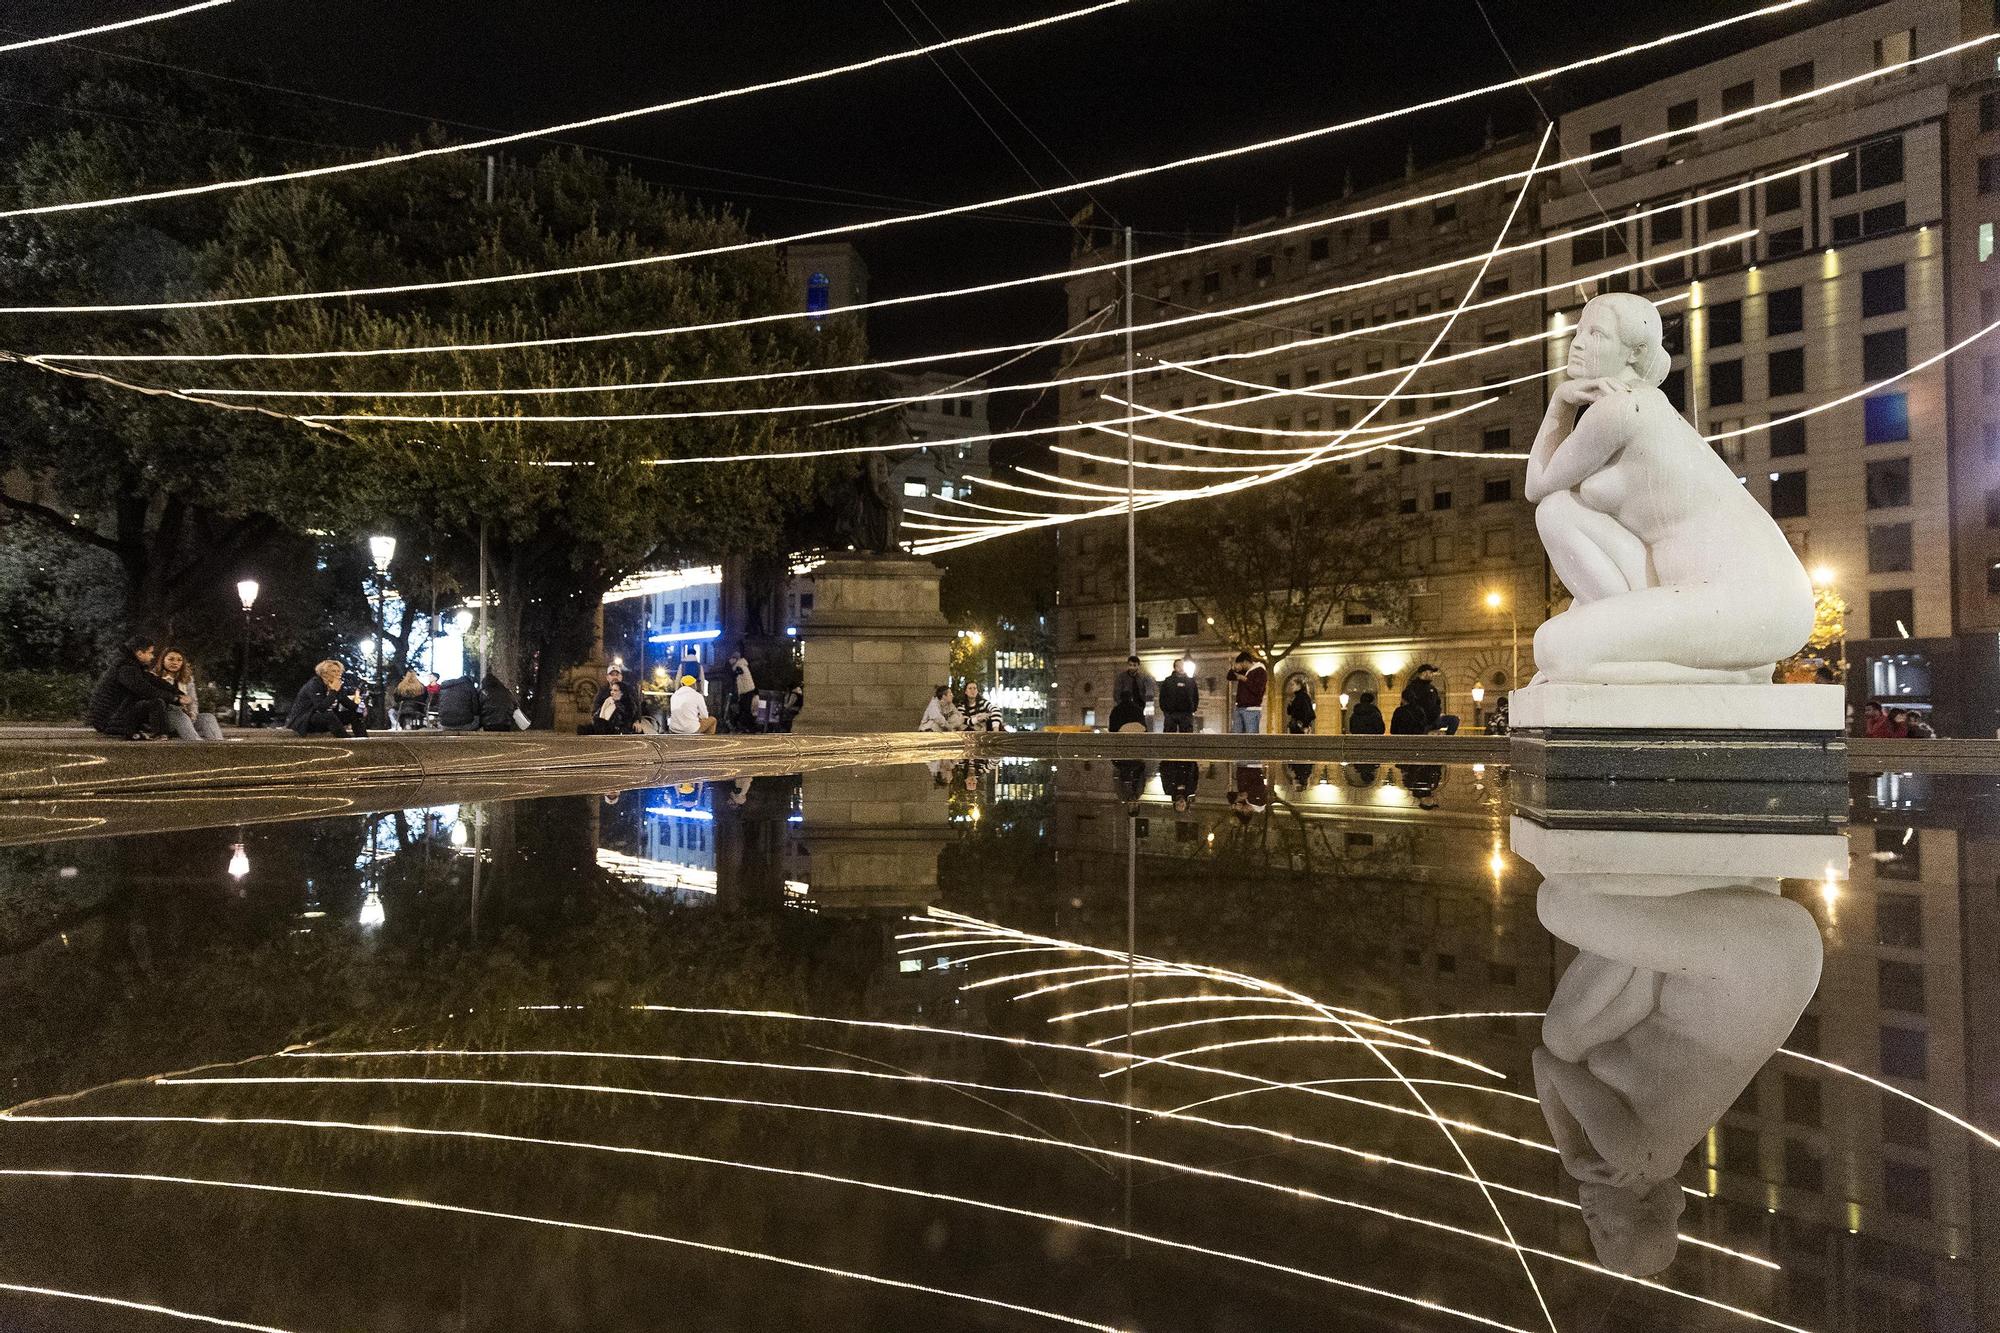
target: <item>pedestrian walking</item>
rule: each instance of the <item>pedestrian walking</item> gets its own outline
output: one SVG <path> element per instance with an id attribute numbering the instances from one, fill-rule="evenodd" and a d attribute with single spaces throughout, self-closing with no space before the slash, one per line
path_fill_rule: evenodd
<path id="1" fill-rule="evenodd" d="M 919 732 L 947 732 L 964 730 L 964 719 L 952 695 L 950 685 L 936 685 L 932 698 L 927 704 L 918 728 Z"/>
<path id="2" fill-rule="evenodd" d="M 1113 707 L 1110 717 L 1110 731 L 1118 732 L 1132 726 L 1145 731 L 1147 707 L 1155 701 L 1157 683 L 1141 669 L 1140 659 L 1135 655 L 1128 657 L 1126 666 L 1113 681 Z"/>
<path id="3" fill-rule="evenodd" d="M 1240 734 L 1256 734 L 1262 731 L 1263 709 L 1268 683 L 1268 671 L 1246 650 L 1238 653 L 1226 677 L 1234 690 L 1234 704 L 1231 731 Z"/>
<path id="4" fill-rule="evenodd" d="M 99 733 L 136 740 L 159 739 L 169 734 L 167 708 L 178 706 L 179 688 L 149 672 L 157 651 L 150 636 L 134 635 L 124 641 L 116 658 L 97 682 L 87 703 L 84 716 L 86 723 Z"/>
<path id="5" fill-rule="evenodd" d="M 285 727 L 298 736 L 326 735 L 338 737 L 366 738 L 365 712 L 352 693 L 343 693 L 345 669 L 340 662 L 329 659 L 316 664 L 313 675 L 298 691 L 286 720 Z"/>
<path id="6" fill-rule="evenodd" d="M 600 735 L 628 735 L 637 733 L 639 711 L 637 694 L 625 684 L 623 669 L 615 665 L 608 668 L 593 705 L 591 719 L 578 728 L 579 734 Z"/>
<path id="7" fill-rule="evenodd" d="M 756 696 L 756 686 L 753 673 L 740 644 L 728 661 L 732 691 L 730 716 L 733 730 L 746 733 L 756 730 L 754 707 Z"/>
<path id="8" fill-rule="evenodd" d="M 169 730 L 178 739 L 190 741 L 220 741 L 224 739 L 216 714 L 201 712 L 199 704 L 198 689 L 194 672 L 184 653 L 178 648 L 169 648 L 160 654 L 154 674 L 175 685 L 179 697 L 164 710 Z"/>
<path id="9" fill-rule="evenodd" d="M 669 734 L 690 735 L 713 733 L 716 721 L 710 717 L 706 699 L 696 685 L 696 678 L 690 674 L 683 674 L 670 700 L 667 728 Z"/>
<path id="10" fill-rule="evenodd" d="M 1309 734 L 1314 730 L 1316 719 L 1316 706 L 1306 684 L 1302 681 L 1295 684 L 1293 692 L 1286 705 L 1287 728 L 1291 734 Z"/>
<path id="11" fill-rule="evenodd" d="M 1349 714 L 1346 730 L 1348 734 L 1363 735 L 1381 735 L 1386 733 L 1387 728 L 1377 700 L 1377 694 L 1372 691 L 1362 691 Z"/>
<path id="12" fill-rule="evenodd" d="M 1158 704 L 1163 717 L 1163 730 L 1171 734 L 1188 734 L 1194 731 L 1194 716 L 1199 708 L 1199 690 L 1197 681 L 1177 666 L 1158 685 Z"/>

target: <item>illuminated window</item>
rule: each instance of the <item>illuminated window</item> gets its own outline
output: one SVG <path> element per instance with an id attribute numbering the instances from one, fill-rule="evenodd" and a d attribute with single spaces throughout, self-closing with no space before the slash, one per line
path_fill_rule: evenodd
<path id="1" fill-rule="evenodd" d="M 924 482 L 914 480 L 903 482 L 903 494 L 907 497 L 923 498 L 928 494 Z"/>
<path id="2" fill-rule="evenodd" d="M 814 272 L 808 277 L 806 285 L 806 311 L 815 313 L 827 311 L 830 307 L 831 286 L 829 276 L 822 272 Z"/>
<path id="3" fill-rule="evenodd" d="M 1904 441 L 1909 439 L 1909 416 L 1907 395 L 1898 393 L 1876 395 L 1865 399 L 1864 406 L 1865 441 L 1871 444 Z"/>

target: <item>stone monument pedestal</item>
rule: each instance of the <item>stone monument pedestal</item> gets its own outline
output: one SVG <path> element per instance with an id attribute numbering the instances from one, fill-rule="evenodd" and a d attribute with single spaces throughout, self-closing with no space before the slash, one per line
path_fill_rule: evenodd
<path id="1" fill-rule="evenodd" d="M 936 686 L 947 682 L 952 634 L 939 608 L 940 567 L 926 559 L 900 556 L 846 554 L 828 559 L 814 571 L 815 610 L 802 631 L 804 704 L 792 730 L 807 734 L 855 734 L 915 731 Z"/>
<path id="2" fill-rule="evenodd" d="M 1519 779 L 1516 795 L 1524 815 L 1548 827 L 1602 827 L 1609 819 L 1643 817 L 1687 830 L 1823 829 L 1840 820 L 1845 810 L 1846 753 L 1844 693 L 1834 685 L 1718 684 L 1603 685 L 1541 683 L 1516 691 L 1510 702 L 1511 762 Z"/>
<path id="3" fill-rule="evenodd" d="M 906 764 L 810 772 L 801 779 L 805 842 L 810 861 L 810 897 L 824 911 L 920 910 L 939 900 L 938 866 L 942 850 L 953 841 L 947 789 L 935 781 L 927 766 Z"/>

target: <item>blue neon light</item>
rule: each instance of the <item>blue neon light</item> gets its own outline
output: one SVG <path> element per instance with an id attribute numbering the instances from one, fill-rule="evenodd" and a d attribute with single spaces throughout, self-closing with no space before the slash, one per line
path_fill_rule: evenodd
<path id="1" fill-rule="evenodd" d="M 711 641 L 720 637 L 722 630 L 718 628 L 648 635 L 648 643 L 661 643 Z"/>

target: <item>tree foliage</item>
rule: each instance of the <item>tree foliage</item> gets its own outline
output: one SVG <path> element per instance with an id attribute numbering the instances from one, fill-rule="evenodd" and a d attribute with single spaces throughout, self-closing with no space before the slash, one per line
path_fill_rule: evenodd
<path id="1" fill-rule="evenodd" d="M 1141 600 L 1183 603 L 1211 621 L 1216 633 L 1236 645 L 1255 650 L 1265 663 L 1276 664 L 1304 645 L 1341 628 L 1347 610 L 1367 608 L 1377 622 L 1402 619 L 1406 595 L 1397 575 L 1409 523 L 1391 511 L 1381 492 L 1321 466 L 1280 483 L 1141 512 L 1138 522 L 1138 575 Z"/>

